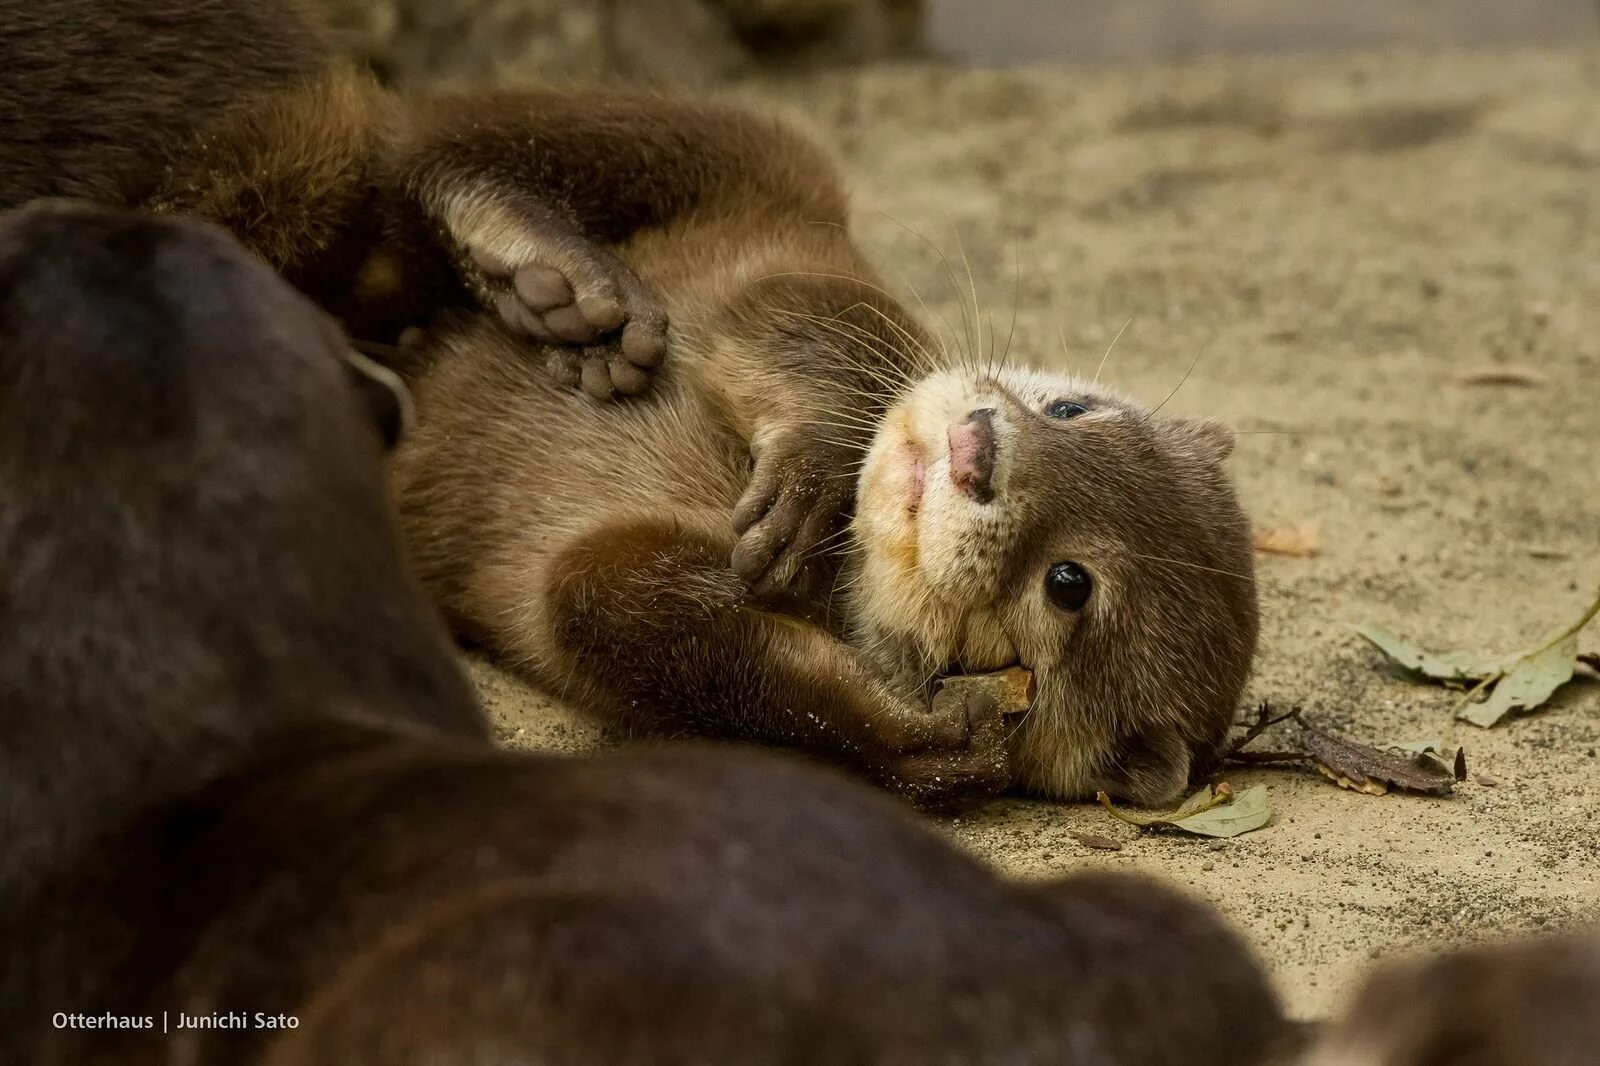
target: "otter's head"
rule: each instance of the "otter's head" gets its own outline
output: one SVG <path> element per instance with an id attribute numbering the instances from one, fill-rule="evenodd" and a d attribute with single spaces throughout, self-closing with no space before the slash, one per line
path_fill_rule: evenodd
<path id="1" fill-rule="evenodd" d="M 1019 786 L 1051 796 L 1076 797 L 1101 789 L 1140 803 L 1156 805 L 1177 796 L 1225 736 L 1250 669 L 1257 633 L 1257 609 L 1248 526 L 1224 468 L 1233 435 L 1215 421 L 1156 417 L 1121 397 L 1071 378 L 1020 368 L 989 374 L 957 369 L 934 373 L 912 388 L 884 417 L 860 475 L 855 530 L 859 555 L 853 593 L 865 640 L 899 658 L 900 669 L 981 671 L 1018 663 L 1033 671 L 1038 694 L 1029 712 L 1016 721 L 1010 744 Z"/>

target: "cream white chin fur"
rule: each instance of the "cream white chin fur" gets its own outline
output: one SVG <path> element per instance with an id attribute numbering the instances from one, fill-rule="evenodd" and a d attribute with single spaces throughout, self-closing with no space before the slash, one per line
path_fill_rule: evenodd
<path id="1" fill-rule="evenodd" d="M 1009 366 L 989 375 L 961 369 L 936 371 L 916 384 L 884 417 L 859 474 L 854 533 L 859 552 L 852 584 L 860 616 L 870 619 L 879 636 L 890 635 L 917 648 L 926 672 L 956 661 L 969 671 L 996 668 L 1018 661 L 1018 645 L 1009 628 L 1026 623 L 1028 614 L 1000 601 L 999 572 L 1017 532 L 1016 508 L 1026 502 L 1007 494 L 1017 446 L 1016 402 L 1040 411 L 1055 398 L 1095 396 L 1125 404 L 1110 392 L 1068 376 Z M 980 407 L 993 409 L 996 446 L 992 502 L 981 504 L 959 491 L 952 480 L 948 431 Z"/>

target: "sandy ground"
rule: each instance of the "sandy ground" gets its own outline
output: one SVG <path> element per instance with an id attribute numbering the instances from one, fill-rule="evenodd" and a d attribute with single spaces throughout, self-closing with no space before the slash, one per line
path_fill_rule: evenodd
<path id="1" fill-rule="evenodd" d="M 984 315 L 1003 344 L 1017 300 L 1013 358 L 1093 371 L 1111 336 L 1131 317 L 1103 378 L 1156 402 L 1203 356 L 1166 410 L 1219 416 L 1242 430 L 1233 465 L 1257 524 L 1315 523 L 1324 548 L 1315 559 L 1262 557 L 1263 647 L 1248 699 L 1298 705 L 1327 725 L 1374 741 L 1441 736 L 1466 744 L 1473 770 L 1499 780 L 1495 788 L 1469 780 L 1454 798 L 1365 797 L 1295 772 L 1231 773 L 1234 785 L 1267 784 L 1276 814 L 1268 828 L 1227 842 L 1139 834 L 1094 807 L 1006 799 L 943 825 L 964 845 L 1003 869 L 1034 877 L 1091 865 L 1141 869 L 1169 878 L 1218 903 L 1258 945 L 1297 1014 L 1326 1015 L 1376 957 L 1600 919 L 1600 681 L 1570 683 L 1546 711 L 1487 732 L 1451 719 L 1452 694 L 1395 681 L 1347 627 L 1372 620 L 1445 646 L 1516 649 L 1584 609 L 1600 577 L 1600 257 L 1600 63 L 1576 52 L 1523 51 L 1212 61 L 1176 68 L 1044 68 L 995 73 L 925 67 L 836 75 L 745 92 L 799 106 L 839 148 L 859 187 L 860 231 L 883 265 L 959 328 L 960 302 L 929 242 L 970 261 Z M 476 669 L 504 740 L 519 746 L 581 750 L 595 733 L 482 663 Z M 1459 375 L 1492 364 L 1528 369 L 1533 387 L 1463 386 Z M 1089 851 L 1072 832 L 1098 832 L 1126 842 L 1120 853 Z M 1600 651 L 1600 622 L 1583 645 Z"/>

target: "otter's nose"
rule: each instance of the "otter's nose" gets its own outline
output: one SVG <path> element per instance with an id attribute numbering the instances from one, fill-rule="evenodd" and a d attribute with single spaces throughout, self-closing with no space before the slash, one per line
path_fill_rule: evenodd
<path id="1" fill-rule="evenodd" d="M 971 412 L 965 421 L 949 426 L 947 433 L 951 480 L 957 489 L 981 504 L 991 503 L 994 497 L 993 480 L 996 451 L 996 441 L 993 422 L 995 412 L 993 408 L 981 408 Z"/>

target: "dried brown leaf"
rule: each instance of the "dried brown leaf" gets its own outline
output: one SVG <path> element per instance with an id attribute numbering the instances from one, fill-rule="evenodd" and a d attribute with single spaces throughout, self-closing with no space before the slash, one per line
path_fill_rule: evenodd
<path id="1" fill-rule="evenodd" d="M 1547 376 L 1530 367 L 1511 365 L 1489 365 L 1468 370 L 1458 375 L 1455 380 L 1458 385 L 1471 387 L 1488 386 L 1535 388 L 1547 383 Z"/>
<path id="2" fill-rule="evenodd" d="M 1262 553 L 1304 558 L 1315 556 L 1320 552 L 1320 541 L 1317 526 L 1311 522 L 1278 527 L 1257 532 L 1253 542 L 1255 550 Z"/>
<path id="3" fill-rule="evenodd" d="M 1302 742 L 1322 773 L 1343 787 L 1372 794 L 1384 794 L 1390 787 L 1432 795 L 1447 795 L 1453 791 L 1455 777 L 1453 772 L 1420 763 L 1416 757 L 1388 752 L 1334 735 L 1301 720 Z"/>
<path id="4" fill-rule="evenodd" d="M 1146 813 L 1117 808 L 1104 791 L 1097 792 L 1097 799 L 1113 818 L 1145 828 L 1160 827 L 1174 828 L 1201 835 L 1215 837 L 1230 837 L 1262 827 L 1270 821 L 1271 813 L 1266 787 L 1255 786 L 1236 794 L 1226 782 L 1221 782 L 1213 789 L 1203 788 L 1187 799 L 1176 811 L 1163 813 Z"/>

